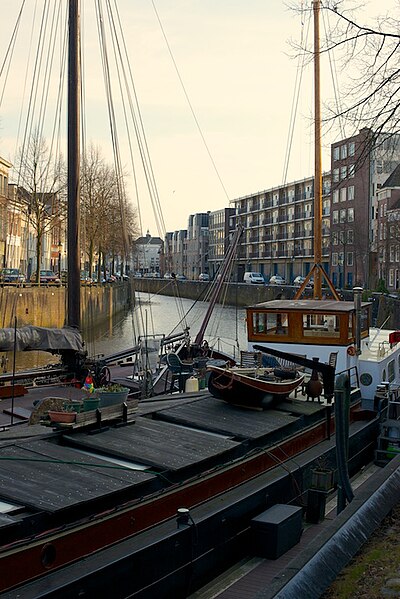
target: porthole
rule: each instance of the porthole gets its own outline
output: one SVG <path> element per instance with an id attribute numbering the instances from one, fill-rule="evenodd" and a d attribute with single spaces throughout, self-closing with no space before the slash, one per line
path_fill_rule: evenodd
<path id="1" fill-rule="evenodd" d="M 41 554 L 41 561 L 42 565 L 46 568 L 50 568 L 54 563 L 56 558 L 56 549 L 54 545 L 52 544 L 47 544 L 43 546 Z"/>
<path id="2" fill-rule="evenodd" d="M 368 386 L 372 384 L 373 379 L 370 373 L 362 373 L 360 376 L 360 381 L 364 386 Z"/>

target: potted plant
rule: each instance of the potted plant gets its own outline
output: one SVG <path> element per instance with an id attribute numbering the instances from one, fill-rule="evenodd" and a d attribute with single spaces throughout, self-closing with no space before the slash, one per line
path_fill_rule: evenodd
<path id="1" fill-rule="evenodd" d="M 111 384 L 96 389 L 95 392 L 98 397 L 100 401 L 100 407 L 104 407 L 117 404 L 120 404 L 126 401 L 130 390 L 122 385 L 118 384 Z"/>

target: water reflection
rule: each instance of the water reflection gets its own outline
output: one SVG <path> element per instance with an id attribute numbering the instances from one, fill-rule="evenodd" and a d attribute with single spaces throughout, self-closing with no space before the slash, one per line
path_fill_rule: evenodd
<path id="1" fill-rule="evenodd" d="M 84 323 L 83 334 L 86 349 L 91 356 L 102 354 L 108 354 L 131 347 L 136 343 L 137 336 L 147 334 L 168 334 L 181 331 L 185 326 L 189 326 L 191 335 L 193 339 L 198 331 L 208 306 L 206 302 L 195 302 L 191 300 L 157 295 L 151 296 L 139 292 L 136 299 L 136 307 L 111 316 L 107 321 L 99 322 L 93 321 Z M 231 354 L 237 353 L 237 346 L 244 350 L 247 345 L 245 317 L 245 309 L 228 306 L 217 305 L 207 329 L 205 337 L 211 345 Z M 55 357 L 48 353 L 36 352 L 18 352 L 16 358 L 16 370 L 26 369 L 39 366 L 43 366 L 55 362 Z M 13 353 L 0 354 L 8 359 L 3 370 L 12 371 Z"/>

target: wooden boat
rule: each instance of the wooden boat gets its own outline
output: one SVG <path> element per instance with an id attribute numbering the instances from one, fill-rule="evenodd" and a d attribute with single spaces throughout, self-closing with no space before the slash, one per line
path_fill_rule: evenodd
<path id="1" fill-rule="evenodd" d="M 293 369 L 282 369 L 260 368 L 251 369 L 236 367 L 228 367 L 224 368 L 212 365 L 208 365 L 207 369 L 210 373 L 208 388 L 210 392 L 214 397 L 239 405 L 251 407 L 259 406 L 264 408 L 270 407 L 279 400 L 286 398 L 304 382 L 304 375 Z"/>

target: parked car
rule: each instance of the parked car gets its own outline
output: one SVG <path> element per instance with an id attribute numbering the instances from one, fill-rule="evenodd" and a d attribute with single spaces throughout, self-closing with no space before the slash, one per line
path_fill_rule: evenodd
<path id="1" fill-rule="evenodd" d="M 163 278 L 166 279 L 171 279 L 173 278 L 171 273 L 169 272 L 167 272 L 165 273 Z"/>
<path id="2" fill-rule="evenodd" d="M 285 285 L 285 280 L 282 276 L 278 275 L 274 275 L 270 278 L 269 282 L 270 284 L 275 285 Z"/>
<path id="3" fill-rule="evenodd" d="M 304 283 L 305 279 L 305 277 L 298 275 L 300 276 L 295 277 L 295 278 L 293 281 L 293 285 L 295 286 L 299 286 L 299 287 Z M 313 279 L 312 278 L 308 281 L 307 286 L 312 287 L 313 287 L 314 283 Z"/>
<path id="4" fill-rule="evenodd" d="M 135 273 L 134 271 L 133 277 L 136 278 L 142 278 L 142 273 L 140 271 L 136 271 Z"/>
<path id="5" fill-rule="evenodd" d="M 40 270 L 39 273 L 40 280 L 40 284 L 46 285 L 53 284 L 59 286 L 61 285 L 61 281 L 57 274 L 50 270 Z M 36 282 L 36 272 L 34 272 L 31 277 L 30 281 L 32 282 Z"/>
<path id="6" fill-rule="evenodd" d="M 19 269 L 9 268 L 4 268 L 0 270 L 0 282 L 4 284 L 5 283 L 13 283 L 20 284 L 25 283 L 25 276 L 21 273 Z"/>
<path id="7" fill-rule="evenodd" d="M 178 280 L 182 281 L 187 280 L 187 277 L 185 275 L 181 274 L 177 274 L 175 278 Z"/>
<path id="8" fill-rule="evenodd" d="M 265 283 L 264 278 L 262 274 L 258 272 L 245 272 L 243 279 L 243 282 L 248 283 L 260 284 L 264 284 Z"/>
<path id="9" fill-rule="evenodd" d="M 200 273 L 199 277 L 198 278 L 199 281 L 209 281 L 210 279 L 210 277 L 208 273 Z"/>

